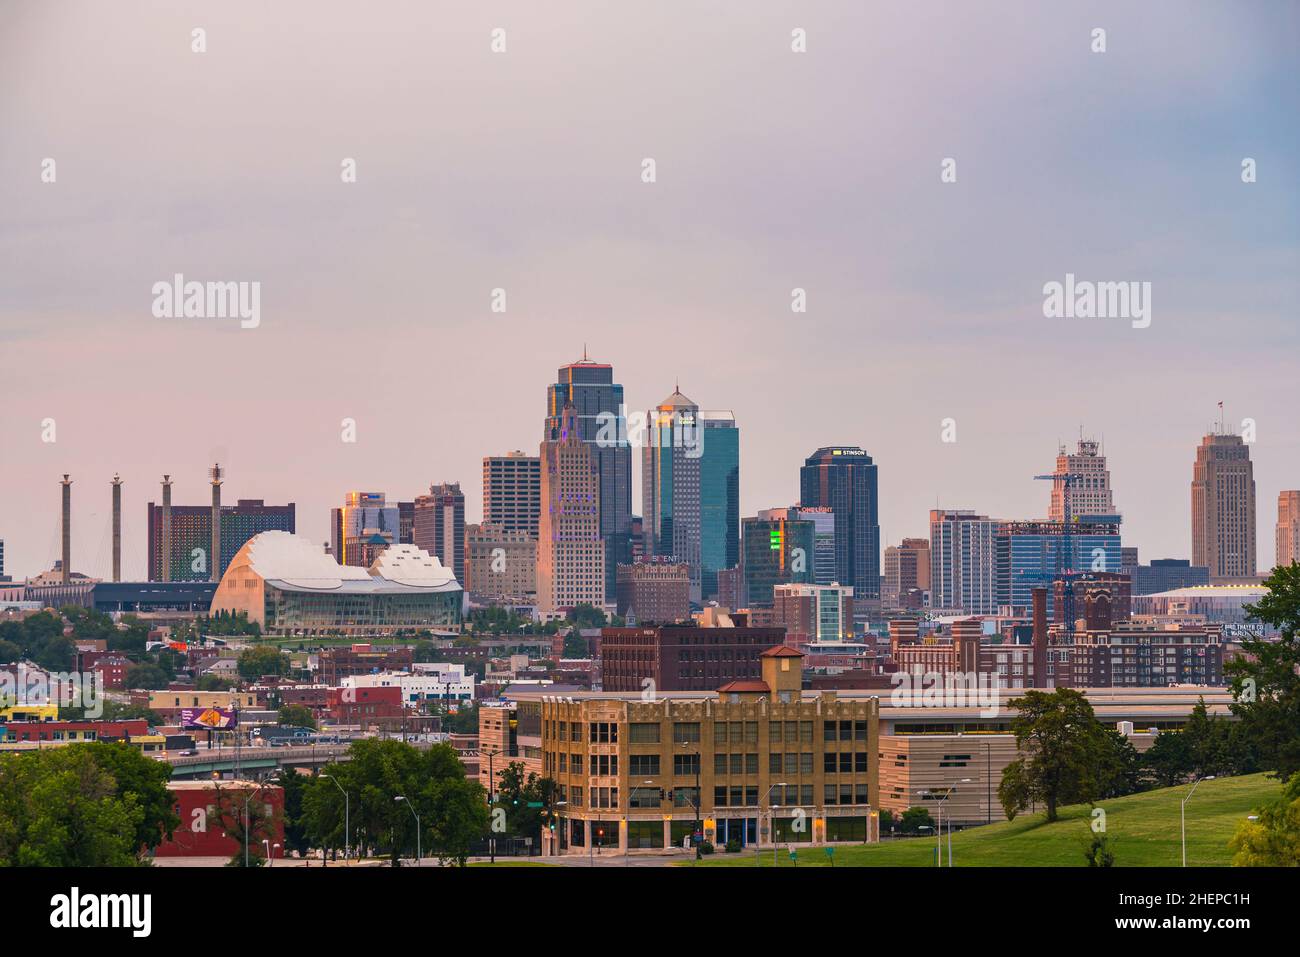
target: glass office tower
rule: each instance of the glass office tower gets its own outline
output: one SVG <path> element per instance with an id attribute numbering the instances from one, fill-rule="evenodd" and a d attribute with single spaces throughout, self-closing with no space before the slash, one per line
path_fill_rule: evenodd
<path id="1" fill-rule="evenodd" d="M 729 412 L 706 411 L 701 414 L 703 448 L 700 469 L 701 573 L 701 590 L 705 600 L 715 598 L 718 591 L 718 571 L 736 567 L 739 562 L 740 534 L 739 505 L 739 431 L 733 414 Z"/>

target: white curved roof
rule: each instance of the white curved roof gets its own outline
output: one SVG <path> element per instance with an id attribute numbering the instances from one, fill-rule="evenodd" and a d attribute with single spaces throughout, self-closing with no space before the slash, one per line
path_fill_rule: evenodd
<path id="1" fill-rule="evenodd" d="M 343 581 L 364 581 L 371 577 L 364 568 L 341 565 L 307 538 L 282 531 L 266 531 L 256 535 L 245 544 L 231 562 L 231 568 L 245 560 L 253 571 L 264 579 L 281 580 L 298 587 L 325 590 L 341 588 Z"/>
<path id="2" fill-rule="evenodd" d="M 401 590 L 407 588 L 438 590 L 458 590 L 460 586 L 451 570 L 442 565 L 437 558 L 411 544 L 390 545 L 379 555 L 369 568 L 339 564 L 309 539 L 282 531 L 266 531 L 256 535 L 243 546 L 230 562 L 227 573 L 246 565 L 263 580 L 293 589 L 371 592 Z"/>
<path id="3" fill-rule="evenodd" d="M 442 587 L 454 581 L 453 572 L 442 565 L 438 558 L 411 544 L 394 544 L 384 549 L 370 566 L 369 574 L 388 580 L 413 587 L 430 588 Z"/>

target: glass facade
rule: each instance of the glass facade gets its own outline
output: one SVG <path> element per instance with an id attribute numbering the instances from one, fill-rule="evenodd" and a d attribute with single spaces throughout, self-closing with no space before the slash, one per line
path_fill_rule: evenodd
<path id="1" fill-rule="evenodd" d="M 1054 582 L 1063 572 L 1119 572 L 1121 566 L 1120 527 L 1114 523 L 1075 523 L 1067 537 L 1063 523 L 1047 522 L 1018 522 L 1002 525 L 996 537 L 998 604 L 1030 608 L 1032 589 L 1042 587 L 1052 592 Z M 1049 621 L 1053 618 L 1053 603 L 1049 601 L 1047 611 Z"/>
<path id="2" fill-rule="evenodd" d="M 807 458 L 800 474 L 801 505 L 807 507 L 830 507 L 834 513 L 834 544 L 836 555 L 836 580 L 853 588 L 857 599 L 878 599 L 880 590 L 880 535 L 878 515 L 878 480 L 877 467 L 869 455 L 858 447 L 830 447 L 820 449 Z"/>
<path id="3" fill-rule="evenodd" d="M 753 605 L 772 605 L 774 585 L 794 582 L 809 583 L 813 581 L 813 560 L 815 540 L 815 527 L 812 521 L 767 520 L 747 517 L 744 522 L 742 573 L 747 603 Z"/>
<path id="4" fill-rule="evenodd" d="M 703 414 L 703 450 L 700 467 L 701 559 L 701 585 L 703 597 L 707 600 L 718 593 L 718 571 L 735 567 L 739 562 L 740 529 L 739 508 L 739 432 L 734 419 L 707 412 Z"/>
<path id="5" fill-rule="evenodd" d="M 433 592 L 412 590 L 408 592 L 342 591 L 303 591 L 280 588 L 267 581 L 265 588 L 265 633 L 288 635 L 323 633 L 389 633 L 402 629 L 452 628 L 460 625 L 462 593 L 459 589 Z"/>

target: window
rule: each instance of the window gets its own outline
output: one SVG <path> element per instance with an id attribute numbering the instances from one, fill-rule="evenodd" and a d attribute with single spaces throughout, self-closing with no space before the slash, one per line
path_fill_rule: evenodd
<path id="1" fill-rule="evenodd" d="M 743 765 L 744 759 L 744 754 L 737 753 L 729 755 L 730 773 L 738 776 L 744 773 L 744 769 Z"/>
<path id="2" fill-rule="evenodd" d="M 745 774 L 753 776 L 758 774 L 758 770 L 759 762 L 757 753 L 748 753 L 744 755 L 745 767 Z"/>
<path id="3" fill-rule="evenodd" d="M 769 740 L 774 743 L 780 743 L 782 740 L 782 723 L 778 721 L 771 721 L 769 729 Z"/>
<path id="4" fill-rule="evenodd" d="M 656 723 L 632 723 L 629 727 L 629 742 L 634 743 L 660 743 L 660 726 Z"/>
<path id="5" fill-rule="evenodd" d="M 782 755 L 779 753 L 771 753 L 769 756 L 769 774 L 778 775 L 782 774 Z"/>
<path id="6" fill-rule="evenodd" d="M 724 786 L 715 786 L 714 791 L 714 807 L 727 807 L 727 788 Z"/>
<path id="7" fill-rule="evenodd" d="M 837 773 L 837 755 L 833 752 L 824 752 L 824 773 L 831 774 Z"/>
<path id="8" fill-rule="evenodd" d="M 660 756 L 656 754 L 634 755 L 629 756 L 631 774 L 638 777 L 645 776 L 657 776 L 660 772 Z"/>
<path id="9" fill-rule="evenodd" d="M 858 752 L 854 754 L 854 771 L 860 773 L 868 772 L 868 754 L 865 752 Z"/>
<path id="10" fill-rule="evenodd" d="M 714 771 L 715 775 L 726 775 L 728 772 L 728 756 L 724 753 L 715 753 L 715 764 Z"/>
<path id="11" fill-rule="evenodd" d="M 800 743 L 812 743 L 813 739 L 813 721 L 799 721 Z"/>
<path id="12" fill-rule="evenodd" d="M 802 752 L 800 755 L 800 774 L 811 775 L 813 772 L 813 752 Z"/>
<path id="13" fill-rule="evenodd" d="M 697 743 L 701 740 L 700 731 L 700 724 L 697 722 L 675 722 L 673 727 L 674 743 L 678 744 L 687 743 Z"/>
<path id="14" fill-rule="evenodd" d="M 823 740 L 827 742 L 835 741 L 837 736 L 837 725 L 835 721 L 828 720 L 823 722 Z"/>
<path id="15" fill-rule="evenodd" d="M 693 776 L 699 773 L 700 767 L 700 759 L 698 754 L 674 754 L 674 775 L 681 776 Z"/>
<path id="16" fill-rule="evenodd" d="M 840 773 L 848 774 L 852 772 L 853 755 L 850 753 L 842 753 L 838 755 L 839 760 L 838 763 Z"/>

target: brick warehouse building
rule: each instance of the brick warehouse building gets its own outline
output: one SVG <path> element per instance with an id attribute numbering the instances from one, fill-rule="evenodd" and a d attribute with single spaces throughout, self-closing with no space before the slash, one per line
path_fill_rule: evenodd
<path id="1" fill-rule="evenodd" d="M 718 845 L 771 846 L 773 842 L 814 844 L 874 841 L 878 836 L 878 699 L 868 696 L 842 700 L 832 691 L 802 692 L 801 652 L 778 646 L 762 654 L 761 678 L 729 682 L 716 692 L 667 694 L 643 701 L 639 694 L 579 693 L 564 696 L 539 693 L 518 694 L 520 712 L 535 701 L 540 711 L 543 770 L 557 782 L 559 804 L 555 831 L 543 831 L 546 853 L 593 853 L 600 849 L 658 849 L 682 845 L 698 819 L 702 838 Z"/>
<path id="2" fill-rule="evenodd" d="M 785 629 L 774 627 L 749 627 L 744 616 L 722 617 L 724 622 L 737 622 L 719 627 L 701 627 L 693 625 L 667 625 L 650 628 L 605 628 L 601 630 L 600 649 L 603 689 L 615 692 L 644 691 L 644 679 L 650 679 L 657 691 L 713 691 L 729 681 L 760 678 L 760 653 L 784 641 Z"/>

